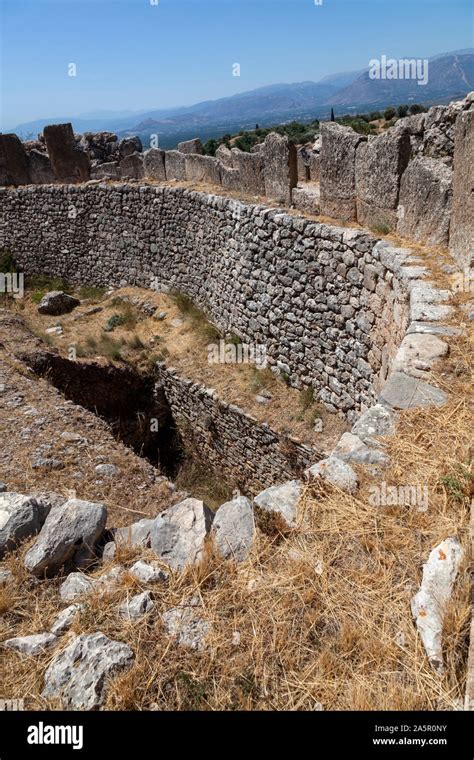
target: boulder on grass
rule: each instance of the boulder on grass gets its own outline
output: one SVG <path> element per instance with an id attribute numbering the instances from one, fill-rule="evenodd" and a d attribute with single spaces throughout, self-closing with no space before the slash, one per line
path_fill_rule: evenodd
<path id="1" fill-rule="evenodd" d="M 4 557 L 6 553 L 16 548 L 21 541 L 39 532 L 50 510 L 49 504 L 33 497 L 14 492 L 0 493 L 0 560 Z"/>
<path id="2" fill-rule="evenodd" d="M 67 569 L 86 567 L 95 556 L 96 545 L 103 533 L 106 524 L 107 510 L 102 504 L 74 499 L 70 499 L 62 505 L 51 509 L 36 542 L 27 553 L 25 559 L 25 567 L 36 576 L 53 575 L 63 569 Z"/>
<path id="3" fill-rule="evenodd" d="M 280 516 L 289 527 L 295 527 L 297 514 L 296 509 L 301 494 L 302 486 L 301 481 L 297 480 L 292 480 L 280 485 L 271 486 L 258 494 L 254 499 L 254 504 L 260 509 L 270 513 L 274 513 Z"/>
<path id="4" fill-rule="evenodd" d="M 244 561 L 250 552 L 255 532 L 254 516 L 251 503 L 246 497 L 241 496 L 220 506 L 215 515 L 212 527 L 212 532 L 215 545 L 220 555 L 227 559 L 233 559 L 239 562 Z"/>
<path id="5" fill-rule="evenodd" d="M 90 710 L 100 707 L 105 699 L 108 680 L 133 663 L 134 653 L 129 646 L 121 642 L 112 640 L 100 632 L 92 634 L 85 634 L 75 637 L 62 652 L 55 657 L 46 671 L 42 696 L 46 698 L 60 698 L 65 709 Z"/>
<path id="6" fill-rule="evenodd" d="M 45 315 L 50 315 L 55 316 L 68 313 L 81 304 L 79 300 L 61 291 L 52 291 L 45 294 L 38 305 L 38 313 Z"/>
<path id="7" fill-rule="evenodd" d="M 182 569 L 188 565 L 198 563 L 203 555 L 204 543 L 212 524 L 214 514 L 202 501 L 192 498 L 188 498 L 159 514 L 154 522 L 151 532 L 151 547 L 156 554 L 173 569 Z"/>

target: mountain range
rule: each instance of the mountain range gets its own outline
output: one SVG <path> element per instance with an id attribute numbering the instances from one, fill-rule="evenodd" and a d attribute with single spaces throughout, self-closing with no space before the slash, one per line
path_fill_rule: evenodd
<path id="1" fill-rule="evenodd" d="M 331 74 L 316 82 L 310 81 L 275 84 L 215 100 L 211 100 L 177 108 L 139 111 L 93 112 L 76 117 L 69 115 L 41 119 L 18 125 L 12 130 L 24 139 L 35 137 L 47 124 L 71 121 L 76 132 L 109 130 L 120 135 L 139 134 L 146 145 L 151 134 L 158 134 L 160 147 L 174 148 L 178 141 L 198 136 L 203 140 L 242 130 L 255 128 L 256 123 L 263 127 L 295 120 L 302 122 L 329 118 L 332 108 L 339 115 L 383 108 L 393 105 L 419 103 L 427 106 L 464 97 L 469 91 L 474 90 L 474 48 L 441 54 L 429 59 L 429 76 L 427 85 L 421 85 L 412 79 L 371 79 L 368 69 Z"/>

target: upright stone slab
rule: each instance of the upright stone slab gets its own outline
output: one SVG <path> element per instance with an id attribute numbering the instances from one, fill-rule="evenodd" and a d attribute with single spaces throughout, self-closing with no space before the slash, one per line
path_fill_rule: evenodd
<path id="1" fill-rule="evenodd" d="M 355 132 L 349 127 L 345 127 L 333 122 L 321 123 L 320 182 L 321 186 L 320 201 L 322 214 L 337 219 L 348 221 L 356 218 L 355 166 L 356 160 L 356 152 L 361 143 L 367 141 L 365 137 Z"/>
<path id="2" fill-rule="evenodd" d="M 174 180 L 183 181 L 186 179 L 185 158 L 184 154 L 175 150 L 165 151 L 165 165 L 166 181 Z"/>
<path id="3" fill-rule="evenodd" d="M 166 180 L 165 165 L 165 151 L 158 149 L 152 148 L 144 153 L 144 168 L 145 176 L 153 180 L 164 181 Z"/>
<path id="4" fill-rule="evenodd" d="M 30 182 L 34 184 L 50 184 L 54 183 L 55 179 L 50 159 L 46 153 L 33 149 L 28 153 L 28 161 L 30 178 Z"/>
<path id="5" fill-rule="evenodd" d="M 452 170 L 443 163 L 434 159 L 420 156 L 410 162 L 401 179 L 399 203 L 397 214 L 398 218 L 397 231 L 400 235 L 426 245 L 436 245 L 447 246 L 448 242 L 452 200 Z"/>
<path id="6" fill-rule="evenodd" d="M 399 200 L 400 183 L 402 175 L 408 164 L 411 151 L 410 135 L 405 131 L 388 130 L 385 134 L 374 137 L 369 137 L 367 143 L 358 147 L 356 155 L 356 176 L 357 220 L 360 224 L 373 228 L 387 228 L 387 231 L 397 229 L 397 208 Z"/>
<path id="7" fill-rule="evenodd" d="M 453 203 L 449 242 L 450 252 L 460 268 L 466 271 L 474 266 L 474 110 L 469 110 L 458 115 L 455 130 L 454 154 Z"/>
<path id="8" fill-rule="evenodd" d="M 231 168 L 233 167 L 232 156 L 231 150 L 226 146 L 222 143 L 216 151 L 215 156 L 224 166 Z"/>
<path id="9" fill-rule="evenodd" d="M 185 154 L 185 163 L 186 177 L 187 181 L 198 182 L 203 182 L 217 185 L 221 185 L 221 179 L 220 162 L 215 157 L 193 154 Z"/>
<path id="10" fill-rule="evenodd" d="M 305 182 L 310 180 L 309 155 L 309 149 L 305 146 L 303 146 L 298 149 L 297 154 L 298 182 Z"/>
<path id="11" fill-rule="evenodd" d="M 263 149 L 264 169 L 265 195 L 270 198 L 290 206 L 292 194 L 292 188 L 296 187 L 298 179 L 297 170 L 297 154 L 295 146 L 289 143 L 287 136 L 282 136 L 276 133 L 270 133 L 265 140 Z"/>
<path id="12" fill-rule="evenodd" d="M 186 154 L 196 154 L 203 155 L 203 147 L 200 139 L 198 138 L 196 139 L 190 140 L 178 143 L 177 148 L 179 152 Z"/>
<path id="13" fill-rule="evenodd" d="M 264 160 L 263 155 L 259 153 L 246 153 L 234 147 L 231 152 L 232 162 L 233 168 L 239 170 L 240 184 L 240 189 L 244 192 L 256 195 L 265 195 Z"/>
<path id="14" fill-rule="evenodd" d="M 143 153 L 135 152 L 122 159 L 120 163 L 120 172 L 122 178 L 131 179 L 143 179 L 145 175 Z"/>
<path id="15" fill-rule="evenodd" d="M 51 125 L 45 127 L 43 132 L 48 153 L 55 177 L 58 181 L 68 183 L 81 182 L 89 180 L 90 174 L 90 163 L 88 155 L 81 148 L 77 147 L 71 122 L 63 124 Z"/>
<path id="16" fill-rule="evenodd" d="M 0 185 L 22 185 L 30 183 L 30 179 L 27 154 L 19 138 L 14 134 L 0 134 Z"/>

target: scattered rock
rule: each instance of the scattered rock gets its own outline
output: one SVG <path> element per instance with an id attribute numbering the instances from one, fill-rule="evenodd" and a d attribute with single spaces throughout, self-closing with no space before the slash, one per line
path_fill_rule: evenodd
<path id="1" fill-rule="evenodd" d="M 146 548 L 150 548 L 151 535 L 151 531 L 155 523 L 155 519 L 145 518 L 129 526 L 117 529 L 114 536 L 115 542 L 117 544 L 121 543 L 136 547 L 140 546 Z"/>
<path id="2" fill-rule="evenodd" d="M 358 487 L 358 479 L 356 474 L 350 466 L 340 459 L 336 458 L 331 455 L 329 458 L 322 460 L 305 471 L 305 475 L 309 480 L 320 477 L 343 491 L 350 493 L 354 493 Z"/>
<path id="3" fill-rule="evenodd" d="M 96 473 L 103 476 L 115 476 L 118 472 L 118 468 L 113 464 L 107 463 L 102 464 L 98 464 L 95 468 Z"/>
<path id="4" fill-rule="evenodd" d="M 378 437 L 386 435 L 392 435 L 394 431 L 393 413 L 386 407 L 380 404 L 376 404 L 361 415 L 352 428 L 351 433 L 359 437 L 362 441 L 368 445 L 375 446 L 380 444 L 377 440 Z"/>
<path id="5" fill-rule="evenodd" d="M 77 299 L 61 291 L 52 291 L 45 294 L 38 305 L 38 313 L 46 315 L 59 315 L 71 312 L 75 308 L 80 305 L 80 301 Z"/>
<path id="6" fill-rule="evenodd" d="M 6 569 L 0 569 L 0 587 L 7 585 L 7 584 L 13 580 L 13 574 L 10 570 Z"/>
<path id="7" fill-rule="evenodd" d="M 161 581 L 165 581 L 169 578 L 169 574 L 158 566 L 157 563 L 148 563 L 142 560 L 138 560 L 129 570 L 130 574 L 139 580 L 145 583 L 152 583 Z"/>
<path id="8" fill-rule="evenodd" d="M 296 526 L 296 508 L 300 497 L 302 484 L 299 480 L 292 480 L 280 485 L 272 486 L 259 493 L 254 499 L 254 504 L 259 508 L 268 512 L 278 513 L 290 527 Z"/>
<path id="9" fill-rule="evenodd" d="M 77 604 L 72 604 L 60 612 L 56 618 L 51 628 L 51 633 L 58 636 L 68 630 L 71 626 L 76 616 L 81 611 L 81 605 Z"/>
<path id="10" fill-rule="evenodd" d="M 61 568 L 84 567 L 95 555 L 95 547 L 104 530 L 107 516 L 107 510 L 102 504 L 74 499 L 70 499 L 65 504 L 51 509 L 36 542 L 28 552 L 25 558 L 25 567 L 37 576 L 56 574 Z"/>
<path id="11" fill-rule="evenodd" d="M 356 435 L 352 433 L 347 432 L 342 435 L 335 448 L 331 453 L 329 457 L 335 457 L 346 462 L 353 462 L 363 464 L 380 464 L 388 462 L 387 456 L 379 450 L 371 448 Z"/>
<path id="12" fill-rule="evenodd" d="M 45 521 L 50 508 L 48 504 L 33 497 L 24 495 L 14 492 L 0 493 L 0 560 L 4 557 L 7 552 L 13 550 L 23 540 L 39 532 Z"/>
<path id="13" fill-rule="evenodd" d="M 91 580 L 81 573 L 78 572 L 74 572 L 69 574 L 65 581 L 60 585 L 60 596 L 63 601 L 71 601 L 82 596 L 87 593 L 91 592 L 93 589 L 93 584 Z"/>
<path id="14" fill-rule="evenodd" d="M 212 527 L 215 545 L 219 553 L 226 559 L 234 559 L 239 562 L 244 561 L 250 552 L 255 532 L 254 516 L 251 503 L 246 497 L 240 496 L 239 497 L 220 506 L 215 515 Z"/>
<path id="15" fill-rule="evenodd" d="M 4 647 L 11 649 L 30 656 L 37 656 L 42 654 L 56 643 L 57 637 L 51 633 L 39 633 L 41 634 L 36 634 L 12 638 L 3 642 Z"/>
<path id="16" fill-rule="evenodd" d="M 45 673 L 45 685 L 41 696 L 48 698 L 60 697 L 65 709 L 90 710 L 99 707 L 103 703 L 106 694 L 107 680 L 131 665 L 134 659 L 134 653 L 129 646 L 121 642 L 111 640 L 101 632 L 86 634 L 75 637 L 63 651 L 56 656 Z"/>
<path id="17" fill-rule="evenodd" d="M 202 607 L 199 597 L 195 595 L 189 599 L 184 601 L 178 606 L 169 610 L 162 615 L 162 620 L 166 628 L 169 635 L 176 637 L 179 645 L 196 650 L 203 650 L 205 646 L 205 641 L 210 629 L 210 623 L 204 619 L 201 613 Z"/>
<path id="18" fill-rule="evenodd" d="M 32 469 L 41 469 L 47 471 L 58 470 L 64 468 L 64 462 L 60 460 L 53 458 L 49 458 L 39 457 L 32 462 Z"/>
<path id="19" fill-rule="evenodd" d="M 442 648 L 442 637 L 444 617 L 463 555 L 463 551 L 459 540 L 453 536 L 443 541 L 431 551 L 427 561 L 423 566 L 422 582 L 419 590 L 412 600 L 411 607 L 414 618 L 428 657 L 433 668 L 441 675 L 444 671 Z"/>
<path id="20" fill-rule="evenodd" d="M 157 309 L 157 311 L 154 315 L 154 319 L 155 319 L 158 321 L 163 321 L 167 316 L 167 312 L 163 311 L 158 311 Z"/>
<path id="21" fill-rule="evenodd" d="M 149 612 L 150 612 L 154 605 L 150 591 L 145 591 L 125 601 L 119 608 L 119 615 L 130 620 L 135 620 L 140 618 Z"/>
<path id="22" fill-rule="evenodd" d="M 160 514 L 154 522 L 151 532 L 151 549 L 173 569 L 183 569 L 186 565 L 198 563 L 202 556 L 205 539 L 210 529 L 214 514 L 202 501 L 192 498 L 187 498 Z"/>

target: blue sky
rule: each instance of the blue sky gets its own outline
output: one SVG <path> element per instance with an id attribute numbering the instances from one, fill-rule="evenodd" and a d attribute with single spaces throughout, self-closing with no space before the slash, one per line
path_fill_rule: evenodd
<path id="1" fill-rule="evenodd" d="M 40 117 L 77 115 L 102 110 L 131 111 L 189 104 L 232 94 L 268 84 L 319 79 L 329 73 L 366 67 L 370 59 L 382 55 L 428 57 L 440 53 L 473 45 L 472 0 L 323 0 L 320 6 L 313 0 L 157 0 L 104 0 L 0 0 L 1 14 L 0 128 L 5 129 Z M 67 76 L 70 62 L 77 66 L 77 77 Z M 232 64 L 240 63 L 240 77 L 232 76 Z"/>

